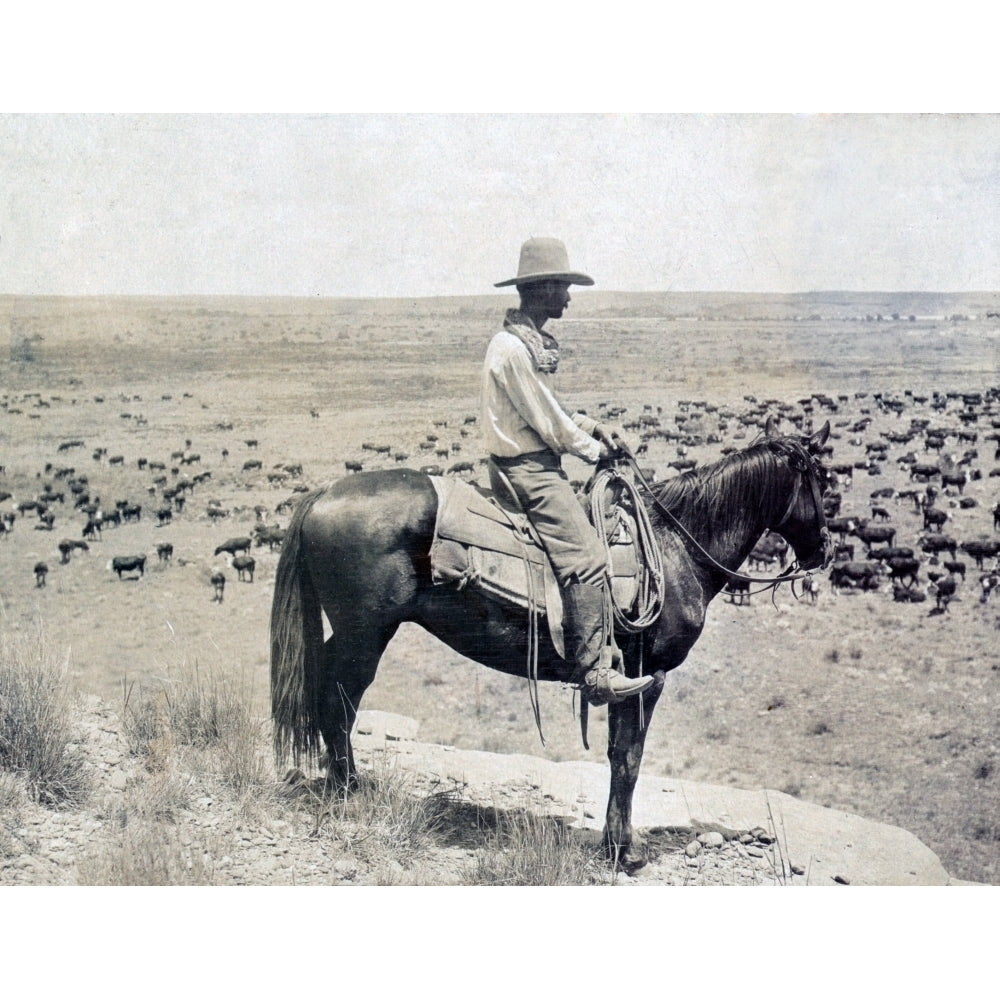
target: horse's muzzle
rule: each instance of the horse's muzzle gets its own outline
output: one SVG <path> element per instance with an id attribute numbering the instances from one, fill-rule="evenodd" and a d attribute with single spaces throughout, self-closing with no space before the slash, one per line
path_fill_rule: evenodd
<path id="1" fill-rule="evenodd" d="M 828 567 L 833 560 L 835 545 L 833 538 L 828 528 L 824 526 L 821 530 L 821 542 L 813 554 L 800 561 L 801 568 L 805 570 L 824 569 Z"/>

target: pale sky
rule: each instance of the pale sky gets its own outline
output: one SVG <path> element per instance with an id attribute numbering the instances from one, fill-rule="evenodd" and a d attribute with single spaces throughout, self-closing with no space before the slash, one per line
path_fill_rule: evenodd
<path id="1" fill-rule="evenodd" d="M 773 292 L 820 290 L 996 290 L 1000 282 L 1000 116 L 990 115 L 356 115 L 158 115 L 0 115 L 0 294 L 206 294 L 326 296 L 417 296 L 482 294 L 516 273 L 519 247 L 531 235 L 555 235 L 566 242 L 573 268 L 588 272 L 604 290 L 719 290 Z"/>

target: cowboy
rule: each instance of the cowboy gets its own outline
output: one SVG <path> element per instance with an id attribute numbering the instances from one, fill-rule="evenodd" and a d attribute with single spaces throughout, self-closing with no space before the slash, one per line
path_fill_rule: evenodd
<path id="1" fill-rule="evenodd" d="M 557 399 L 552 386 L 559 359 L 558 341 L 543 329 L 548 319 L 559 319 L 570 302 L 569 285 L 594 285 L 592 277 L 571 270 L 565 245 L 557 239 L 542 237 L 526 240 L 521 249 L 517 278 L 496 283 L 495 288 L 515 285 L 520 297 L 520 308 L 507 310 L 502 330 L 494 336 L 487 350 L 482 380 L 481 423 L 485 446 L 490 454 L 490 480 L 495 493 L 513 492 L 537 532 L 547 552 L 563 593 L 566 654 L 572 665 L 567 681 L 580 689 L 590 704 L 616 703 L 642 692 L 653 682 L 651 677 L 631 678 L 614 668 L 605 601 L 607 553 L 573 490 L 560 462 L 562 454 L 572 454 L 592 464 L 617 452 L 617 433 L 582 413 L 568 414 Z"/>

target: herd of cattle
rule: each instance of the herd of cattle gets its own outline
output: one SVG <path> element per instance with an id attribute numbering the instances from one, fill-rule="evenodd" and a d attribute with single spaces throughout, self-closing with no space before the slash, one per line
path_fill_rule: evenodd
<path id="1" fill-rule="evenodd" d="M 106 550 L 126 534 L 128 525 L 152 520 L 158 528 L 168 529 L 190 513 L 189 502 L 197 490 L 214 479 L 209 469 L 190 476 L 186 469 L 201 462 L 201 455 L 191 450 L 191 441 L 161 461 L 140 456 L 127 464 L 123 455 L 109 454 L 105 447 L 93 447 L 90 456 L 97 473 L 90 473 L 66 462 L 79 450 L 89 448 L 84 438 L 74 437 L 60 442 L 49 459 L 34 470 L 0 465 L 0 543 L 17 528 L 55 534 L 58 526 L 65 534 L 53 546 L 59 567 L 70 565 L 74 555 L 91 553 L 97 544 Z M 267 504 L 256 505 L 246 534 L 229 538 L 214 547 L 212 558 L 224 557 L 241 582 L 253 583 L 257 561 L 251 553 L 252 548 L 280 549 L 285 529 L 271 521 Z M 145 578 L 152 551 L 113 554 L 106 562 L 107 571 L 121 580 Z M 217 500 L 208 498 L 204 510 L 193 515 L 214 524 L 244 512 L 227 509 Z M 24 412 L 21 406 L 34 400 L 36 406 L 49 406 L 39 394 L 28 394 L 13 403 L 9 397 L 0 398 L 0 408 L 15 416 Z M 283 484 L 292 476 L 302 476 L 301 464 L 284 464 L 267 478 L 269 487 Z M 31 570 L 37 589 L 47 586 L 51 562 L 43 559 L 32 562 Z M 175 544 L 166 540 L 155 543 L 155 559 L 162 568 L 172 564 Z M 226 578 L 220 567 L 213 566 L 209 580 L 215 602 L 223 600 Z M 308 488 L 300 482 L 276 510 L 289 511 L 297 493 Z M 119 487 L 125 495 L 109 503 L 100 494 Z M 226 461 L 229 449 L 223 448 L 220 457 Z M 18 497 L 30 489 L 32 496 Z"/>
<path id="2" fill-rule="evenodd" d="M 823 459 L 829 475 L 824 501 L 829 527 L 839 544 L 827 579 L 832 593 L 881 592 L 900 602 L 919 603 L 933 598 L 934 612 L 942 614 L 974 573 L 980 602 L 987 603 L 1000 584 L 1000 506 L 996 479 L 1000 474 L 1000 385 L 983 390 L 891 394 L 858 392 L 834 397 L 819 392 L 793 401 L 745 396 L 741 406 L 717 405 L 698 400 L 678 400 L 672 409 L 643 403 L 639 412 L 608 402 L 597 405 L 597 419 L 622 425 L 649 479 L 681 474 L 750 443 L 773 412 L 805 434 L 829 419 L 832 428 Z M 19 524 L 54 534 L 57 523 L 70 525 L 54 548 L 60 567 L 127 525 L 151 517 L 165 531 L 192 510 L 195 493 L 217 481 L 189 440 L 160 460 L 119 454 L 76 437 L 63 440 L 38 470 L 20 470 L 18 492 L 23 494 L 26 482 L 40 482 L 41 488 L 19 499 L 0 465 L 0 540 Z M 442 418 L 396 442 L 361 442 L 342 463 L 345 474 L 407 463 L 429 474 L 477 477 L 485 459 L 413 464 L 411 455 L 449 461 L 474 444 L 476 417 Z M 213 557 L 225 556 L 241 582 L 253 583 L 256 564 L 251 549 L 279 550 L 285 529 L 270 520 L 273 508 L 264 502 L 247 511 L 244 532 L 214 547 Z M 246 437 L 218 451 L 228 482 L 253 475 L 265 501 L 275 487 L 293 491 L 273 509 L 275 517 L 290 512 L 298 493 L 306 491 L 301 462 L 282 462 L 265 471 L 259 458 L 229 465 L 230 448 L 257 451 L 258 440 Z M 767 535 L 751 555 L 745 568 L 750 573 L 787 566 L 787 545 L 777 536 Z M 112 554 L 106 568 L 120 579 L 142 579 L 153 551 Z M 120 478 L 123 494 L 110 502 L 95 493 L 87 474 L 63 458 L 89 449 L 105 493 Z M 232 524 L 232 510 L 211 498 L 192 515 L 213 523 Z M 750 585 L 736 580 L 727 589 L 733 602 L 749 602 Z M 222 602 L 226 576 L 214 566 L 210 581 L 215 600 Z M 174 546 L 165 540 L 154 547 L 157 563 L 169 565 Z M 32 568 L 37 587 L 44 587 L 50 564 L 38 560 Z M 813 577 L 803 588 L 811 601 L 819 599 L 820 583 Z M 11 411 L 29 400 L 2 398 L 0 407 Z"/>

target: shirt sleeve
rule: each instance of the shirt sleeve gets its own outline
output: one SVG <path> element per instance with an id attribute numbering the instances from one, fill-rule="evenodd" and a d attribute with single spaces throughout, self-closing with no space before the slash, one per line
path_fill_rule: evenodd
<path id="1" fill-rule="evenodd" d="M 570 453 L 590 463 L 596 463 L 600 456 L 600 444 L 562 408 L 551 389 L 537 373 L 527 349 L 512 351 L 507 360 L 507 390 L 512 403 L 525 421 L 553 451 L 559 454 Z M 582 414 L 578 414 L 586 421 L 596 422 Z"/>

